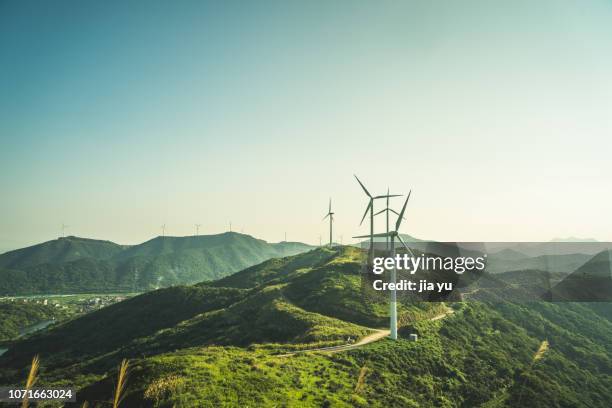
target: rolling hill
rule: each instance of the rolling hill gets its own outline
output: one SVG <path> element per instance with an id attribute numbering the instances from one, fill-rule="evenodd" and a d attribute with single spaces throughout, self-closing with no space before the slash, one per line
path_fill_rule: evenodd
<path id="1" fill-rule="evenodd" d="M 40 353 L 42 365 L 39 385 L 77 385 L 79 401 L 109 401 L 116 378 L 116 366 L 123 357 L 132 359 L 124 405 L 131 407 L 302 406 L 446 407 L 608 407 L 612 397 L 612 339 L 611 304 L 601 303 L 594 309 L 587 304 L 535 302 L 520 304 L 506 302 L 408 303 L 400 304 L 400 340 L 383 340 L 338 353 L 314 352 L 290 354 L 294 351 L 344 343 L 347 337 L 361 337 L 387 324 L 387 303 L 362 295 L 360 274 L 361 252 L 354 247 L 322 248 L 297 255 L 272 259 L 216 281 L 156 290 L 99 310 L 10 345 L 10 350 L 0 358 L 0 384 L 21 384 L 32 356 Z M 455 310 L 444 319 L 432 318 L 450 306 Z M 513 272 L 507 279 L 520 284 L 522 277 Z M 407 340 L 411 332 L 419 335 L 417 343 Z"/>
<path id="2" fill-rule="evenodd" d="M 183 237 L 158 237 L 138 245 L 126 247 L 106 241 L 101 241 L 72 237 L 63 238 L 0 255 L 0 295 L 17 295 L 22 294 L 142 291 L 182 284 L 188 284 L 220 278 L 271 258 L 292 255 L 312 249 L 309 245 L 293 242 L 269 243 L 244 234 L 224 233 L 218 235 Z"/>
<path id="3" fill-rule="evenodd" d="M 105 241 L 70 236 L 7 252 L 0 255 L 0 268 L 20 270 L 43 264 L 59 264 L 85 258 L 89 258 L 99 260 L 104 260 L 109 259 L 123 251 L 125 247 L 109 241 Z"/>
<path id="4" fill-rule="evenodd" d="M 612 251 L 606 250 L 594 256 L 568 276 L 551 288 L 550 293 L 552 300 L 557 301 L 561 301 L 608 302 L 612 301 Z"/>

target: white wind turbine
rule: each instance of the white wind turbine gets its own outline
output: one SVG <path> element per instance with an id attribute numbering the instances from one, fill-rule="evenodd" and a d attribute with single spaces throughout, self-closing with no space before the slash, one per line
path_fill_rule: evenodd
<path id="1" fill-rule="evenodd" d="M 387 198 L 387 206 L 390 197 L 397 197 L 402 195 L 389 195 L 389 190 L 386 195 L 372 196 L 363 184 L 355 174 L 354 176 L 365 193 L 369 198 L 369 202 L 367 206 L 361 221 L 360 224 L 361 225 L 369 211 L 370 217 L 370 247 L 369 254 L 371 259 L 373 257 L 374 245 L 374 200 L 383 198 Z"/>
<path id="2" fill-rule="evenodd" d="M 402 221 L 405 210 L 411 194 L 411 191 L 410 191 L 398 216 L 394 230 L 386 233 L 374 234 L 373 237 L 390 237 L 390 244 L 391 258 L 395 258 L 395 237 L 399 240 L 409 253 L 413 256 L 412 252 L 402 239 L 398 232 L 400 226 Z M 395 289 L 390 292 L 390 338 L 396 340 L 397 338 L 397 293 Z M 395 265 L 391 271 L 391 276 L 390 283 L 395 284 L 397 279 L 397 273 Z M 365 238 L 369 236 L 358 236 L 353 238 Z"/>
<path id="3" fill-rule="evenodd" d="M 331 203 L 331 199 L 330 197 L 329 204 L 329 209 L 327 215 L 322 219 L 324 220 L 329 217 L 329 226 L 330 230 L 329 233 L 330 241 L 329 246 L 332 247 L 333 243 L 333 233 L 332 235 L 333 227 L 333 218 L 334 214 L 332 211 Z"/>
<path id="4" fill-rule="evenodd" d="M 386 197 L 386 208 L 374 214 L 374 216 L 376 216 L 383 213 L 386 213 L 386 232 L 389 233 L 389 213 L 391 212 L 399 216 L 399 213 L 398 213 L 389 206 L 389 198 L 394 196 L 393 195 L 389 195 L 389 187 L 386 196 L 380 196 L 382 197 Z M 387 242 L 386 248 L 388 251 L 389 247 L 389 237 L 387 236 L 386 240 Z"/>
<path id="5" fill-rule="evenodd" d="M 63 223 L 61 225 L 62 234 L 62 238 L 66 237 L 65 236 L 65 230 L 70 227 L 69 226 Z"/>

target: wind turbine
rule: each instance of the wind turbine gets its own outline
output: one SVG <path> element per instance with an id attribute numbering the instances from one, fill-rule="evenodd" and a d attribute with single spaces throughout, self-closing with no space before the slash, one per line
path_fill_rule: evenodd
<path id="1" fill-rule="evenodd" d="M 161 225 L 160 227 L 162 231 L 162 237 L 166 236 L 165 235 L 166 228 L 166 224 Z"/>
<path id="2" fill-rule="evenodd" d="M 390 244 L 391 258 L 395 258 L 395 238 L 397 238 L 411 255 L 414 256 L 412 252 L 402 239 L 398 232 L 401 223 L 404 218 L 403 216 L 411 194 L 411 191 L 410 191 L 398 216 L 394 230 L 386 233 L 374 234 L 373 237 L 390 237 Z M 397 338 L 397 293 L 395 289 L 390 292 L 390 335 L 391 339 L 396 340 Z M 397 273 L 395 265 L 391 271 L 391 276 L 390 283 L 395 284 L 397 279 Z M 369 236 L 358 236 L 353 238 L 364 238 Z"/>
<path id="3" fill-rule="evenodd" d="M 195 224 L 196 232 L 196 236 L 200 235 L 199 234 L 199 230 L 201 226 L 201 224 Z"/>
<path id="4" fill-rule="evenodd" d="M 369 211 L 370 215 L 370 252 L 369 250 L 370 260 L 373 256 L 374 244 L 374 199 L 387 198 L 387 203 L 390 197 L 396 197 L 401 195 L 389 195 L 389 191 L 386 195 L 376 196 L 372 196 L 363 184 L 355 174 L 354 176 L 365 193 L 369 198 L 369 202 L 367 206 L 361 221 L 360 224 L 361 225 Z"/>
<path id="5" fill-rule="evenodd" d="M 396 211 L 389 207 L 389 198 L 392 197 L 389 193 L 389 189 L 388 187 L 387 194 L 387 195 L 382 197 L 386 197 L 386 208 L 374 214 L 374 216 L 376 216 L 383 213 L 386 213 L 386 232 L 389 233 L 389 212 L 393 212 L 395 214 L 399 216 L 400 215 Z M 389 247 L 389 238 L 388 235 L 386 240 L 387 242 L 386 248 L 388 251 Z"/>
<path id="6" fill-rule="evenodd" d="M 333 235 L 332 236 L 333 226 L 333 217 L 334 213 L 332 211 L 331 203 L 331 199 L 330 197 L 329 204 L 329 209 L 327 215 L 322 219 L 324 220 L 329 217 L 329 224 L 330 232 L 329 230 L 330 243 L 330 247 L 332 247 Z"/>
<path id="7" fill-rule="evenodd" d="M 68 228 L 69 228 L 69 226 L 63 223 L 61 224 L 62 234 L 62 238 L 66 237 L 65 236 L 65 229 Z"/>

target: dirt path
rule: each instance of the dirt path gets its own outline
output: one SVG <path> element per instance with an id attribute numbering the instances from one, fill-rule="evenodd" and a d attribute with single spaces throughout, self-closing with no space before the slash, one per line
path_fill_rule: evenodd
<path id="1" fill-rule="evenodd" d="M 372 329 L 374 332 L 362 338 L 355 343 L 335 346 L 316 348 L 301 350 L 279 355 L 277 357 L 285 357 L 308 352 L 322 352 L 328 354 L 332 354 L 357 348 L 380 340 L 390 335 L 390 330 L 382 330 Z M 445 305 L 446 311 L 427 320 L 434 321 L 442 319 L 455 312 L 454 310 Z"/>
<path id="2" fill-rule="evenodd" d="M 429 319 L 430 321 L 434 321 L 442 319 L 448 316 L 449 315 L 454 313 L 454 310 L 449 307 L 445 305 L 445 310 L 444 312 Z"/>
<path id="3" fill-rule="evenodd" d="M 362 338 L 354 344 L 347 344 L 335 346 L 308 349 L 296 351 L 285 354 L 277 355 L 280 357 L 285 357 L 293 355 L 298 354 L 309 352 L 322 352 L 331 354 L 356 348 L 378 341 L 390 335 L 390 330 L 379 330 L 371 329 L 375 332 Z"/>

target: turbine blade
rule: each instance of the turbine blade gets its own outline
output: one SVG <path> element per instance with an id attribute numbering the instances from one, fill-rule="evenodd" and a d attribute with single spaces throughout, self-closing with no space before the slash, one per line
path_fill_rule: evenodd
<path id="1" fill-rule="evenodd" d="M 385 212 L 386 211 L 388 210 L 386 209 L 384 209 L 374 214 L 374 216 L 378 215 Z"/>
<path id="2" fill-rule="evenodd" d="M 327 212 L 331 213 L 331 198 L 330 196 L 329 203 L 329 211 Z"/>
<path id="3" fill-rule="evenodd" d="M 367 206 L 362 218 L 362 219 L 359 225 L 363 225 L 362 224 L 366 216 L 372 205 L 372 200 L 370 200 L 368 206 Z"/>
<path id="4" fill-rule="evenodd" d="M 399 213 L 394 210 L 390 208 L 389 207 L 389 211 L 390 211 L 399 216 Z M 403 216 L 403 220 L 406 220 L 405 216 L 404 218 Z"/>
<path id="5" fill-rule="evenodd" d="M 411 257 L 414 257 L 414 255 L 411 249 L 408 247 L 399 234 L 397 234 L 397 237 L 398 239 L 410 254 Z"/>
<path id="6" fill-rule="evenodd" d="M 355 174 L 354 176 L 364 191 L 368 197 L 372 198 L 371 194 L 369 192 L 365 187 L 363 184 Z"/>
<path id="7" fill-rule="evenodd" d="M 352 238 L 362 238 L 379 237 L 384 237 L 391 236 L 394 234 L 391 232 L 389 233 L 380 233 L 371 235 L 355 236 Z"/>
<path id="8" fill-rule="evenodd" d="M 408 202 L 411 194 L 411 189 L 405 201 L 401 211 L 399 215 L 398 214 L 398 219 L 397 219 L 395 231 L 399 231 L 399 228 L 403 219 L 403 216 Z"/>
<path id="9" fill-rule="evenodd" d="M 322 220 L 324 220 L 331 215 L 330 214 L 329 212 L 326 216 L 324 216 Z"/>
<path id="10" fill-rule="evenodd" d="M 397 197 L 401 197 L 402 195 L 395 194 L 393 195 L 385 194 L 387 195 L 381 195 L 373 197 L 374 199 L 389 198 Z"/>

